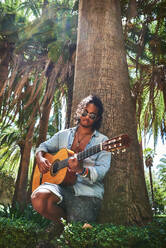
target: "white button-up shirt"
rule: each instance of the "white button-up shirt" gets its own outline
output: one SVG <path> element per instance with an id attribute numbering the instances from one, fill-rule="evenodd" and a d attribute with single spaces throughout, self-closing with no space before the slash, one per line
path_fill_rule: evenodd
<path id="1" fill-rule="evenodd" d="M 111 159 L 111 153 L 106 151 L 101 151 L 87 158 L 83 161 L 83 167 L 87 167 L 90 171 L 90 178 L 88 177 L 83 177 L 79 174 L 77 177 L 76 183 L 73 185 L 76 197 L 81 195 L 97 197 L 101 199 L 103 198 L 104 189 L 103 180 L 103 179 L 110 167 Z M 71 149 L 77 127 L 73 127 L 75 128 L 71 128 L 57 132 L 52 138 L 40 144 L 41 145 L 37 148 L 36 152 L 43 151 L 49 153 L 53 153 L 57 152 L 61 149 L 64 148 Z M 85 149 L 86 150 L 107 140 L 109 139 L 106 136 L 95 130 L 90 140 Z"/>

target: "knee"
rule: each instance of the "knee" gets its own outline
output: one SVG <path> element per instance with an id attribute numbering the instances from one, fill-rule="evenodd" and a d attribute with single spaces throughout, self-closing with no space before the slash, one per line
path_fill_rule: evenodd
<path id="1" fill-rule="evenodd" d="M 36 193 L 32 193 L 31 198 L 32 205 L 35 210 L 40 213 L 42 213 L 44 209 L 44 205 L 45 205 L 44 203 L 45 199 L 42 194 L 43 193 L 38 192 L 34 192 Z"/>
<path id="2" fill-rule="evenodd" d="M 40 192 L 33 192 L 31 196 L 31 199 L 32 203 L 36 201 L 36 200 L 42 198 L 39 196 L 41 196 Z"/>

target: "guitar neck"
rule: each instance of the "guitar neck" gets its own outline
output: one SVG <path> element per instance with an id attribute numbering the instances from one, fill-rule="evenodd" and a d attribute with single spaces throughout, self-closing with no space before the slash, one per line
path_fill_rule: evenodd
<path id="1" fill-rule="evenodd" d="M 77 156 L 78 161 L 84 160 L 85 159 L 101 151 L 102 149 L 103 151 L 102 147 L 102 143 L 97 145 L 96 145 L 84 151 L 78 153 Z M 69 158 L 62 160 L 61 160 L 57 162 L 57 160 L 56 160 L 52 163 L 53 171 L 54 171 L 56 170 L 54 169 L 59 170 L 68 166 L 68 161 L 70 158 L 69 156 Z"/>
<path id="2" fill-rule="evenodd" d="M 122 150 L 126 148 L 130 144 L 130 140 L 128 136 L 129 135 L 123 135 L 115 137 L 97 145 L 93 146 L 90 148 L 84 151 L 78 153 L 77 156 L 78 161 L 84 160 L 85 159 L 95 154 L 100 152 L 100 151 L 104 150 L 108 151 L 113 152 L 117 150 Z M 69 156 L 69 158 L 62 160 L 55 160 L 52 164 L 52 168 L 53 173 L 63 168 L 68 166 L 68 161 L 70 158 Z"/>
<path id="3" fill-rule="evenodd" d="M 102 144 L 97 144 L 99 145 L 96 145 L 84 151 L 80 152 L 77 154 L 77 159 L 80 160 L 78 161 L 83 160 L 101 151 L 102 149 Z"/>

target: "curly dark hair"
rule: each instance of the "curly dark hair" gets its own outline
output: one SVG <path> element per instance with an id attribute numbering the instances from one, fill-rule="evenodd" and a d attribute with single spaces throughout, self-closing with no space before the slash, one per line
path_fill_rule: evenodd
<path id="1" fill-rule="evenodd" d="M 99 97 L 95 95 L 90 95 L 85 98 L 79 103 L 74 117 L 76 124 L 79 124 L 80 120 L 80 118 L 85 108 L 88 104 L 94 104 L 98 109 L 98 117 L 97 121 L 94 122 L 93 128 L 94 130 L 98 130 L 100 128 L 102 120 L 102 115 L 104 110 L 103 105 Z"/>

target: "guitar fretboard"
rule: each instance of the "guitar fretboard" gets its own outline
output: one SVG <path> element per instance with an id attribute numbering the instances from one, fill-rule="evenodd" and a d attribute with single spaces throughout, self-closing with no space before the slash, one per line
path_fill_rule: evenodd
<path id="1" fill-rule="evenodd" d="M 84 159 L 89 157 L 101 151 L 102 149 L 101 150 L 101 145 L 99 144 L 97 145 L 96 145 L 84 151 L 78 153 L 77 156 L 77 158 L 80 162 L 80 160 L 84 160 Z"/>

